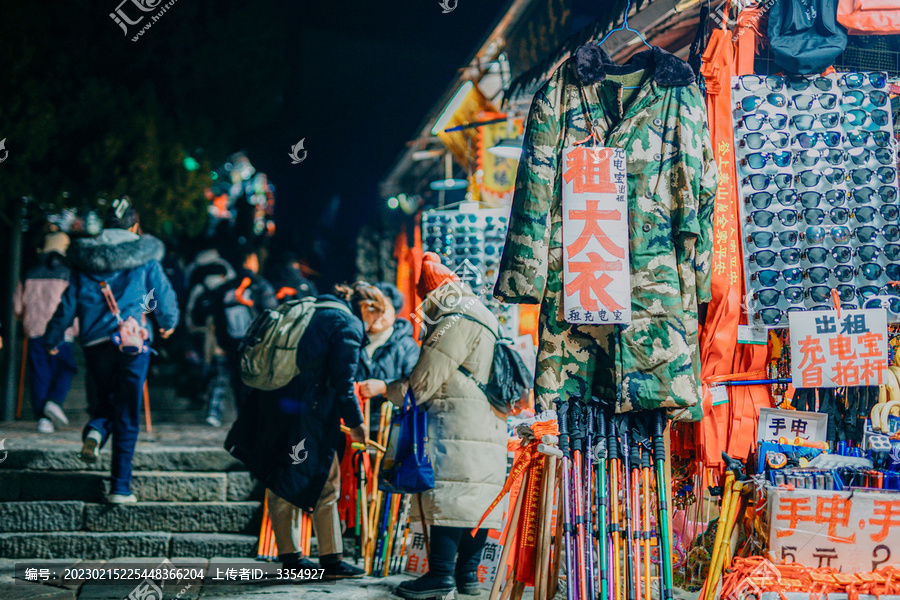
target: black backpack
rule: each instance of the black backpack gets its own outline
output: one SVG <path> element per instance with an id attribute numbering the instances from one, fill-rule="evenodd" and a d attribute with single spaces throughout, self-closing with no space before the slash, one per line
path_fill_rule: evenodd
<path id="1" fill-rule="evenodd" d="M 453 313 L 444 316 L 458 316 L 477 323 L 486 328 L 495 338 L 495 342 L 491 370 L 488 381 L 485 385 L 476 380 L 471 372 L 463 366 L 459 365 L 458 370 L 473 381 L 485 395 L 493 408 L 505 415 L 511 414 L 517 402 L 534 387 L 534 375 L 528 370 L 519 354 L 512 348 L 513 340 L 496 336 L 491 329 L 473 317 L 460 313 Z"/>

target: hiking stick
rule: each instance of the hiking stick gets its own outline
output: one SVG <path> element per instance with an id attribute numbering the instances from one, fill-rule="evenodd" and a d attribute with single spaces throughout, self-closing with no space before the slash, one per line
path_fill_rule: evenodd
<path id="1" fill-rule="evenodd" d="M 510 569 L 509 573 L 504 584 L 502 592 L 498 600 L 509 600 L 513 590 L 517 583 L 514 579 L 515 575 L 515 564 Z"/>
<path id="2" fill-rule="evenodd" d="M 150 406 L 149 389 L 148 382 L 145 378 L 143 389 L 143 401 L 145 417 L 145 428 L 147 433 L 152 433 L 152 424 Z"/>
<path id="3" fill-rule="evenodd" d="M 673 600 L 673 579 L 671 545 L 671 523 L 669 519 L 667 500 L 667 481 L 665 473 L 666 459 L 664 435 L 667 417 L 664 408 L 653 412 L 651 418 L 653 451 L 657 483 L 658 513 L 658 540 L 660 551 L 660 562 L 661 600 Z"/>
<path id="4" fill-rule="evenodd" d="M 408 530 L 408 522 L 411 503 L 411 498 L 409 493 L 401 496 L 402 500 L 396 532 L 396 537 L 394 546 L 393 555 L 390 560 L 391 564 L 390 575 L 399 571 L 399 564 L 403 553 L 406 540 L 406 533 Z"/>
<path id="5" fill-rule="evenodd" d="M 612 549 L 610 559 L 612 563 L 613 578 L 611 588 L 612 597 L 619 600 L 624 596 L 624 583 L 622 576 L 620 558 L 621 538 L 622 530 L 619 523 L 618 499 L 619 495 L 618 485 L 619 465 L 619 449 L 615 432 L 615 417 L 611 417 L 607 430 L 607 452 L 609 459 L 610 503 L 610 518 L 609 529 L 612 534 L 610 542 Z"/>
<path id="6" fill-rule="evenodd" d="M 592 468 L 593 462 L 592 449 L 594 422 L 591 411 L 591 401 L 582 398 L 578 400 L 580 416 L 579 423 L 579 429 L 584 433 L 580 440 L 580 457 L 583 463 L 580 475 L 582 479 L 582 488 L 578 489 L 582 505 L 585 556 L 583 556 L 585 576 L 584 588 L 589 599 L 595 597 L 594 562 L 594 534 L 592 524 Z"/>
<path id="7" fill-rule="evenodd" d="M 259 538 L 257 556 L 257 560 L 261 560 L 263 558 L 264 540 L 268 518 L 268 505 L 267 494 L 264 494 L 264 502 L 262 520 Z"/>
<path id="8" fill-rule="evenodd" d="M 633 531 L 632 544 L 634 556 L 635 588 L 635 595 L 640 597 L 641 593 L 646 593 L 649 588 L 649 582 L 645 576 L 642 588 L 641 554 L 642 520 L 641 509 L 642 505 L 640 495 L 641 488 L 640 483 L 640 441 L 636 431 L 632 431 L 629 449 L 629 459 L 630 469 L 629 474 L 630 480 L 630 495 L 633 514 Z M 625 426 L 636 424 L 634 419 L 629 419 L 630 423 L 626 421 Z M 646 514 L 642 518 L 647 519 Z"/>
<path id="9" fill-rule="evenodd" d="M 423 532 L 423 536 L 426 549 L 426 553 L 429 559 L 431 555 L 430 550 L 430 545 L 429 536 L 421 493 L 417 495 L 417 503 L 419 511 L 420 520 Z"/>
<path id="10" fill-rule="evenodd" d="M 373 482 L 372 503 L 369 507 L 368 524 L 367 528 L 369 533 L 369 537 L 366 544 L 365 561 L 365 569 L 370 575 L 374 560 L 375 540 L 377 531 L 376 528 L 376 520 L 381 501 L 382 493 L 378 488 L 378 477 L 384 451 L 376 448 L 375 464 L 373 468 Z M 380 412 L 378 436 L 380 442 L 388 437 L 387 426 L 390 402 L 384 402 L 381 406 Z"/>
<path id="11" fill-rule="evenodd" d="M 411 497 L 407 495 L 406 513 L 403 519 L 404 524 L 402 541 L 399 556 L 398 554 L 397 565 L 395 570 L 395 574 L 403 570 L 403 559 L 405 555 L 405 551 L 407 546 L 408 535 L 410 530 L 409 520 L 411 508 Z"/>
<path id="12" fill-rule="evenodd" d="M 569 401 L 570 411 L 570 442 L 573 456 L 572 469 L 572 486 L 571 491 L 574 501 L 574 510 L 577 577 L 579 598 L 583 600 L 588 599 L 588 578 L 586 560 L 588 549 L 586 542 L 585 525 L 585 513 L 582 478 L 582 453 L 584 440 L 583 417 L 582 403 L 579 398 L 572 397 Z"/>
<path id="13" fill-rule="evenodd" d="M 385 549 L 382 572 L 384 577 L 389 576 L 390 564 L 396 537 L 396 528 L 399 522 L 399 513 L 400 509 L 401 495 L 397 494 L 393 499 L 391 509 L 391 517 L 388 529 L 388 538 Z"/>
<path id="14" fill-rule="evenodd" d="M 606 424 L 607 420 L 606 407 L 602 405 L 598 398 L 593 397 L 591 405 L 597 442 L 596 448 L 597 468 L 596 503 L 597 511 L 597 533 L 599 557 L 600 600 L 609 600 L 609 564 L 608 541 L 608 511 L 607 480 Z"/>
<path id="15" fill-rule="evenodd" d="M 502 570 L 506 565 L 512 546 L 515 542 L 519 519 L 529 475 L 526 469 L 522 482 L 510 519 L 507 526 L 507 536 L 502 550 L 497 573 L 489 596 L 489 600 L 496 600 L 500 587 L 502 576 L 501 577 Z M 508 576 L 507 588 L 509 588 L 509 581 L 511 581 L 515 570 L 513 565 Z"/>
<path id="16" fill-rule="evenodd" d="M 365 445 L 372 447 L 381 452 L 384 453 L 386 452 L 386 448 L 381 444 L 376 442 L 369 438 L 365 438 Z M 351 433 L 351 429 L 345 425 L 341 425 L 340 428 L 342 432 L 349 435 Z"/>
<path id="17" fill-rule="evenodd" d="M 643 527 L 641 533 L 643 544 L 644 590 L 644 600 L 651 600 L 651 546 L 650 542 L 651 538 L 650 480 L 651 476 L 651 461 L 649 444 L 642 421 L 635 421 L 638 426 L 636 435 L 640 435 L 640 460 L 642 483 L 643 507 Z"/>
<path id="18" fill-rule="evenodd" d="M 632 500 L 632 486 L 629 480 L 631 471 L 630 466 L 630 452 L 628 434 L 628 415 L 620 415 L 617 419 L 616 427 L 620 440 L 624 470 L 623 483 L 623 492 L 625 500 L 625 532 L 626 536 L 625 553 L 626 576 L 628 580 L 627 594 L 628 600 L 636 600 L 636 589 L 638 584 L 634 558 L 634 542 L 632 518 L 634 511 Z"/>
<path id="19" fill-rule="evenodd" d="M 559 447 L 563 454 L 562 463 L 562 487 L 560 492 L 563 506 L 562 514 L 566 553 L 567 600 L 576 600 L 577 575 L 575 549 L 575 542 L 573 538 L 574 528 L 572 524 L 572 491 L 570 479 L 571 475 L 571 456 L 569 446 L 569 429 L 568 425 L 569 411 L 569 403 L 560 399 L 556 399 L 559 431 Z"/>
<path id="20" fill-rule="evenodd" d="M 557 487 L 562 478 L 562 464 L 559 460 L 555 460 L 556 465 L 555 476 L 556 488 L 551 489 L 551 507 L 553 502 L 554 496 L 556 497 L 556 530 L 554 536 L 553 547 L 552 562 L 548 592 L 548 599 L 556 596 L 559 580 L 559 573 L 562 553 L 564 524 L 563 514 L 562 489 Z"/>

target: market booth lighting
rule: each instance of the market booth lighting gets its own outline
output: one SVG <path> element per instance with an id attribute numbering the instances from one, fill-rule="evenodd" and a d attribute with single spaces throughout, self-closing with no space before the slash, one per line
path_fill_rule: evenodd
<path id="1" fill-rule="evenodd" d="M 400 205 L 398 198 L 394 197 L 392 197 L 387 200 L 387 204 L 390 209 L 397 209 Z"/>

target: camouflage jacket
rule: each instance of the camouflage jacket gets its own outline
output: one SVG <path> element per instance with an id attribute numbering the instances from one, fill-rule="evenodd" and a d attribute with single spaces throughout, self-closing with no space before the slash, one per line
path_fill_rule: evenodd
<path id="1" fill-rule="evenodd" d="M 716 173 L 703 99 L 688 64 L 658 48 L 638 53 L 625 65 L 617 67 L 595 43 L 584 47 L 558 69 L 533 99 L 516 185 L 509 228 L 494 294 L 501 300 L 513 303 L 541 303 L 540 337 L 535 396 L 545 408 L 558 398 L 595 395 L 616 403 L 618 412 L 665 407 L 690 407 L 699 403 L 698 303 L 709 302 L 713 215 Z M 628 326 L 570 325 L 564 321 L 562 285 L 563 260 L 560 162 L 563 149 L 589 135 L 588 113 L 603 145 L 626 150 L 632 298 L 632 321 Z M 618 80 L 633 77 L 642 82 L 636 91 L 626 90 Z"/>

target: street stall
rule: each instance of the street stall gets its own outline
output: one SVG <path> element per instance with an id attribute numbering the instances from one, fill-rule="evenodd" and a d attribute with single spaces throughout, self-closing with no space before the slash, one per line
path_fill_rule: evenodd
<path id="1" fill-rule="evenodd" d="M 692 2 L 619 4 L 620 26 L 608 24 L 562 41 L 558 51 L 505 79 L 497 95 L 463 85 L 430 130 L 460 167 L 409 168 L 441 194 L 436 205 L 416 213 L 411 236 L 398 245 L 398 283 L 411 292 L 421 251 L 433 251 L 491 305 L 509 339 L 529 334 L 536 344 L 519 339 L 535 366 L 533 410 L 509 420 L 511 458 L 507 484 L 492 506 L 505 506 L 502 531 L 491 532 L 478 573 L 492 600 L 522 597 L 528 587 L 537 599 L 728 597 L 900 597 L 900 305 L 900 206 L 897 171 L 900 100 L 900 10 L 885 4 L 836 1 Z M 406 572 L 427 572 L 427 528 L 411 524 Z M 464 188 L 465 201 L 448 203 L 444 191 Z M 446 157 L 423 141 L 418 156 Z M 397 194 L 400 168 L 384 184 Z"/>

